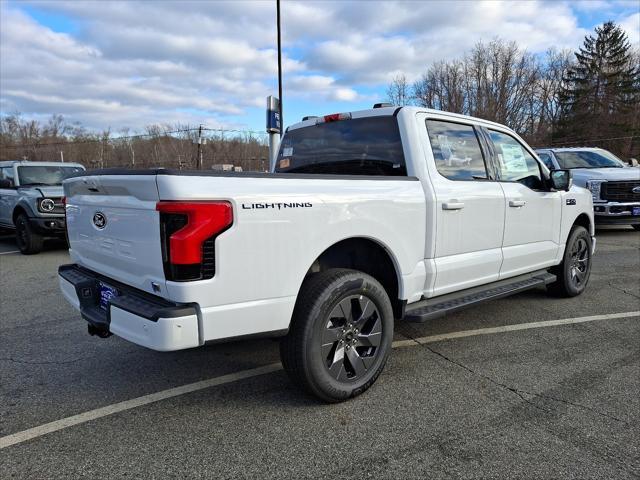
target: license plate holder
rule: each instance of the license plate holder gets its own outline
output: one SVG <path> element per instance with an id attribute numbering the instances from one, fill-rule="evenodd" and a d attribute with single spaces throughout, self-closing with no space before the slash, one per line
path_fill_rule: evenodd
<path id="1" fill-rule="evenodd" d="M 117 289 L 113 287 L 102 282 L 99 282 L 99 307 L 107 312 L 109 305 L 109 303 L 112 298 L 117 297 L 119 293 Z"/>
<path id="2" fill-rule="evenodd" d="M 640 206 L 636 206 L 632 207 L 632 215 L 635 216 L 640 216 Z"/>

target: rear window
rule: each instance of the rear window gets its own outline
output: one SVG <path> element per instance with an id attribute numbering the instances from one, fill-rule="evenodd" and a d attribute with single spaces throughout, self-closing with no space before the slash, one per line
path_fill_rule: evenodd
<path id="1" fill-rule="evenodd" d="M 291 130 L 284 136 L 277 159 L 275 171 L 281 173 L 307 173 L 384 176 L 407 176 L 405 162 L 397 119 L 391 116 L 381 116 L 356 119 L 342 120 Z"/>

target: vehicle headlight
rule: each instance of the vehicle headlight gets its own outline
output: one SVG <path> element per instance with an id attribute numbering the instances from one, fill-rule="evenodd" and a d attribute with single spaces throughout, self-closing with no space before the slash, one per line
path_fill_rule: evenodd
<path id="1" fill-rule="evenodd" d="M 39 201 L 39 209 L 43 212 L 49 213 L 53 211 L 55 207 L 55 203 L 53 199 L 48 198 L 44 198 Z"/>
<path id="2" fill-rule="evenodd" d="M 599 202 L 603 201 L 601 198 L 601 186 L 606 180 L 588 180 L 586 183 L 586 187 L 591 191 L 593 202 Z"/>

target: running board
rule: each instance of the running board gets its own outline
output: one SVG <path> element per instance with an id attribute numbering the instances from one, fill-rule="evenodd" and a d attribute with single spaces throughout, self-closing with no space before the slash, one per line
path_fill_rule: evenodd
<path id="1" fill-rule="evenodd" d="M 406 306 L 404 321 L 422 323 L 440 316 L 487 301 L 501 298 L 557 281 L 556 276 L 544 270 L 537 272 L 531 273 L 473 288 L 414 303 Z"/>

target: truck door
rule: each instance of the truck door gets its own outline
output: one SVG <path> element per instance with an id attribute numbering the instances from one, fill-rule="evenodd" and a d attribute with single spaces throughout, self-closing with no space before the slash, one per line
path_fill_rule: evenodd
<path id="1" fill-rule="evenodd" d="M 495 129 L 488 129 L 486 132 L 493 146 L 496 174 L 505 195 L 505 224 L 503 246 L 503 262 L 500 271 L 500 279 L 505 278 L 547 267 L 553 265 L 558 254 L 562 200 L 561 193 L 548 191 L 544 184 L 541 166 L 526 145 L 511 134 Z"/>
<path id="2" fill-rule="evenodd" d="M 497 280 L 502 262 L 502 240 L 504 225 L 505 204 L 503 190 L 494 179 L 491 171 L 487 166 L 487 152 L 481 145 L 486 145 L 480 131 L 473 124 L 462 121 L 428 117 L 423 125 L 427 131 L 429 143 L 425 151 L 428 172 L 435 195 L 435 246 L 433 263 L 435 268 L 435 280 L 431 294 L 435 296 Z"/>

